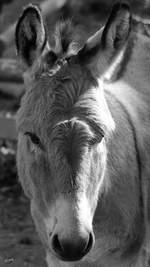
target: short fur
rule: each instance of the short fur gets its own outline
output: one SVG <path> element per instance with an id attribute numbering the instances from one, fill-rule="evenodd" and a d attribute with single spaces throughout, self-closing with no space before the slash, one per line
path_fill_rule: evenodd
<path id="1" fill-rule="evenodd" d="M 148 247 L 149 237 L 149 207 L 150 169 L 149 165 L 150 151 L 150 106 L 149 73 L 150 59 L 146 51 L 150 51 L 150 43 L 148 39 L 141 35 L 130 32 L 130 15 L 129 8 L 124 4 L 115 6 L 109 20 L 109 24 L 89 39 L 83 48 L 75 49 L 75 53 L 70 53 L 69 59 L 67 52 L 73 41 L 74 32 L 68 23 L 56 29 L 56 46 L 52 49 L 46 44 L 34 60 L 33 65 L 28 64 L 24 77 L 27 89 L 21 103 L 17 118 L 18 132 L 18 144 L 17 163 L 20 180 L 26 194 L 31 200 L 31 212 L 43 244 L 46 249 L 48 266 L 61 267 L 97 267 L 101 266 L 108 267 L 148 267 L 148 261 L 145 247 Z M 52 245 L 53 238 L 56 233 L 60 239 L 69 240 L 70 244 L 77 245 L 81 237 L 86 236 L 88 231 L 95 235 L 95 244 L 87 254 L 77 262 L 67 262 L 67 258 L 62 259 Z M 131 43 L 132 49 L 125 69 L 121 65 Z M 106 77 L 112 67 L 116 80 L 106 84 Z M 116 37 L 114 33 L 118 34 L 118 24 L 119 31 L 126 32 L 120 36 L 121 40 L 117 44 L 117 48 L 114 42 Z M 22 49 L 17 44 L 18 52 L 22 59 L 28 61 Z M 17 43 L 21 44 L 20 36 L 16 31 Z M 32 55 L 32 48 L 28 42 L 28 48 Z M 17 31 L 23 30 L 18 26 Z M 28 14 L 28 8 L 24 11 Z M 39 40 L 43 39 L 41 34 Z M 117 75 L 121 70 L 121 75 Z"/>

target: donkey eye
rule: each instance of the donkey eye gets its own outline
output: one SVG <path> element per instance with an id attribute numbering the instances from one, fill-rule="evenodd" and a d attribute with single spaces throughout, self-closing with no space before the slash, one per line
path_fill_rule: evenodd
<path id="1" fill-rule="evenodd" d="M 94 137 L 90 140 L 90 146 L 98 144 L 101 142 L 104 136 L 104 134 L 101 134 L 101 135 Z"/>
<path id="2" fill-rule="evenodd" d="M 25 132 L 25 135 L 29 136 L 31 141 L 32 141 L 32 143 L 36 145 L 41 146 L 41 142 L 39 138 L 36 134 L 29 132 Z"/>
<path id="3" fill-rule="evenodd" d="M 47 55 L 47 65 L 48 63 L 49 67 L 53 67 L 52 66 L 55 62 L 57 59 L 57 55 L 52 51 L 50 51 Z"/>

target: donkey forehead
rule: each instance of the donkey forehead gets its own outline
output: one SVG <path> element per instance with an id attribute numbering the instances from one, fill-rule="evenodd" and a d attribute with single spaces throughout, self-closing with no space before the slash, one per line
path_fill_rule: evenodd
<path id="1" fill-rule="evenodd" d="M 63 121 L 69 119 L 73 117 L 84 117 L 83 110 L 86 111 L 88 106 L 84 107 L 84 103 L 80 104 L 83 94 L 90 101 L 95 98 L 94 93 L 91 93 L 88 98 L 89 92 L 92 92 L 93 88 L 96 90 L 96 82 L 89 76 L 85 70 L 83 71 L 77 66 L 69 69 L 68 65 L 53 77 L 49 76 L 48 70 L 41 73 L 33 82 L 30 87 L 26 92 L 23 98 L 21 107 L 18 115 L 18 122 L 19 126 L 23 124 L 34 126 L 41 127 L 41 126 L 50 128 L 50 126 L 56 125 L 59 121 Z M 80 108 L 75 108 L 79 104 Z M 80 111 L 82 107 L 82 112 Z"/>

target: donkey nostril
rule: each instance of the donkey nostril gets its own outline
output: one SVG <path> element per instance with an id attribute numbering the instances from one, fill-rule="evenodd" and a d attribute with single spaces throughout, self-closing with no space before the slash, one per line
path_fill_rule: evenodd
<path id="1" fill-rule="evenodd" d="M 52 242 L 52 246 L 53 248 L 56 253 L 61 254 L 63 251 L 63 249 L 58 238 L 58 237 L 57 233 L 56 235 L 54 235 Z"/>
<path id="2" fill-rule="evenodd" d="M 93 245 L 94 241 L 94 237 L 92 233 L 90 233 L 89 236 L 89 240 L 87 245 L 85 249 L 85 253 L 87 254 L 89 252 Z"/>

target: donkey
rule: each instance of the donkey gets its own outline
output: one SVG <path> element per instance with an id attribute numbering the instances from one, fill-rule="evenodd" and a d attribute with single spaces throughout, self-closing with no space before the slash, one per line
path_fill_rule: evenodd
<path id="1" fill-rule="evenodd" d="M 47 254 L 47 262 L 49 267 L 130 267 L 148 267 L 147 253 L 149 244 L 149 226 L 150 212 L 149 208 L 150 176 L 150 58 L 150 40 L 142 35 L 133 32 L 130 9 L 127 3 L 115 3 L 105 26 L 100 29 L 81 46 L 79 42 L 80 36 L 74 30 L 69 22 L 60 23 L 56 27 L 53 47 L 49 43 L 43 20 L 39 9 L 35 5 L 30 5 L 25 8 L 16 27 L 16 46 L 19 57 L 24 70 L 24 80 L 26 88 L 17 117 L 18 139 L 17 165 L 21 184 L 31 203 L 31 213 L 40 237 Z"/>

